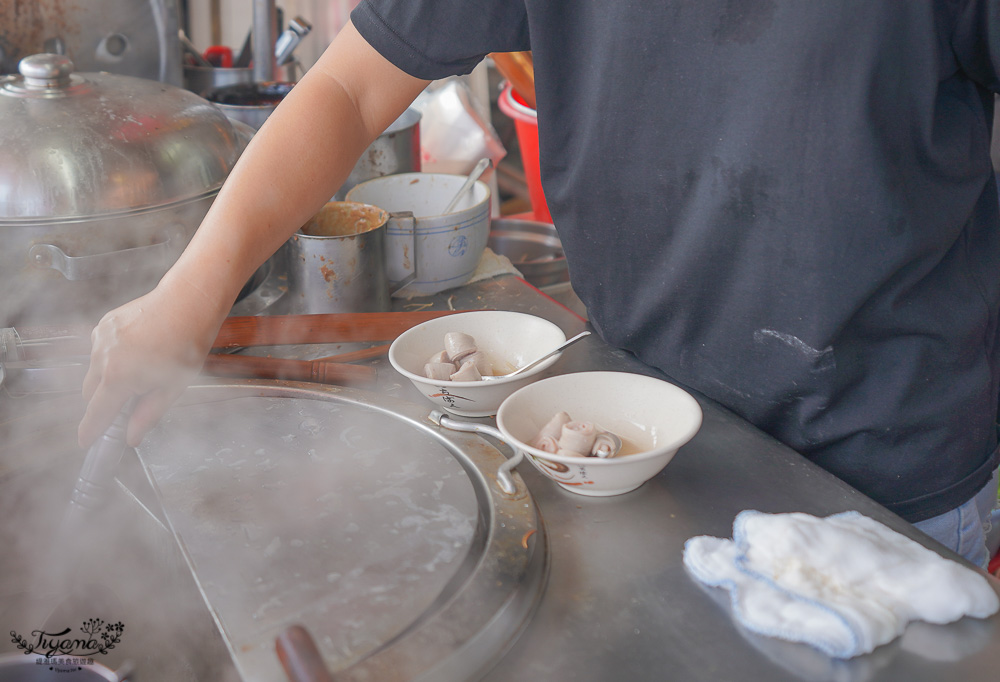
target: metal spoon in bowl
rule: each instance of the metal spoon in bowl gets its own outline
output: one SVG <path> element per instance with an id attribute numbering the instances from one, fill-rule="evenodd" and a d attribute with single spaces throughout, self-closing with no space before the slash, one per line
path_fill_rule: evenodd
<path id="1" fill-rule="evenodd" d="M 458 203 L 475 183 L 490 164 L 491 160 L 487 157 L 483 157 L 476 165 L 456 194 L 442 212 L 442 214 L 447 214 L 451 213 Z"/>
<path id="2" fill-rule="evenodd" d="M 536 366 L 543 361 L 556 354 L 573 344 L 591 334 L 591 331 L 585 331 L 567 340 L 551 351 L 509 373 L 501 375 L 486 375 L 482 376 L 482 380 L 489 381 L 509 378 L 520 374 Z"/>
<path id="3" fill-rule="evenodd" d="M 602 430 L 602 434 L 612 441 L 610 444 L 600 446 L 593 452 L 592 456 L 603 459 L 607 459 L 615 457 L 620 451 L 623 445 L 621 438 L 616 434 L 612 432 Z"/>

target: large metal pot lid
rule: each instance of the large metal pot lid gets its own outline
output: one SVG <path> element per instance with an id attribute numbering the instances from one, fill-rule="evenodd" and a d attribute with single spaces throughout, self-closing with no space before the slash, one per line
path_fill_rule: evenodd
<path id="1" fill-rule="evenodd" d="M 0 220 L 74 219 L 150 209 L 186 201 L 218 191 L 253 132 L 232 123 L 219 108 L 193 93 L 162 82 L 106 73 L 74 73 L 71 60 L 56 54 L 36 54 L 20 60 L 19 74 L 0 78 L 0 147 Z"/>
<path id="2" fill-rule="evenodd" d="M 516 473 L 514 493 L 504 494 L 494 478 L 505 457 L 479 436 L 441 430 L 427 420 L 427 407 L 364 391 L 298 383 L 259 381 L 192 387 L 137 450 L 169 521 L 245 682 L 285 680 L 275 649 L 275 638 L 293 624 L 307 628 L 337 680 L 471 680 L 485 673 L 510 646 L 538 604 L 547 574 L 546 541 L 533 499 Z"/>

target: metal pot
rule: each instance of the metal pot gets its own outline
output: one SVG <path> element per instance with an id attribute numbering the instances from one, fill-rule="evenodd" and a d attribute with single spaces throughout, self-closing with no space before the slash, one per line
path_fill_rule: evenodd
<path id="1" fill-rule="evenodd" d="M 295 83 L 275 82 L 258 83 L 252 82 L 234 84 L 212 89 L 204 96 L 218 107 L 230 118 L 247 124 L 255 131 L 259 129 L 278 105 L 291 90 Z"/>
<path id="2" fill-rule="evenodd" d="M 253 69 L 249 67 L 212 67 L 188 65 L 184 65 L 183 69 L 184 77 L 184 87 L 202 97 L 207 97 L 210 92 L 218 88 L 235 85 L 253 83 Z"/>
<path id="3" fill-rule="evenodd" d="M 375 140 L 369 146 L 359 159 L 347 180 L 335 194 L 332 200 L 337 201 L 344 200 L 351 189 L 364 181 L 388 175 L 421 171 L 420 144 L 420 121 L 422 116 L 419 110 L 409 107 Z"/>
<path id="4" fill-rule="evenodd" d="M 24 58 L 19 65 L 20 75 L 0 78 L 0 148 L 0 245 L 0 322 L 10 325 L 39 320 L 94 322 L 108 310 L 150 290 L 187 245 L 253 132 L 247 126 L 229 120 L 220 110 L 194 93 L 156 81 L 103 73 L 73 73 L 73 62 L 59 55 L 41 54 Z"/>

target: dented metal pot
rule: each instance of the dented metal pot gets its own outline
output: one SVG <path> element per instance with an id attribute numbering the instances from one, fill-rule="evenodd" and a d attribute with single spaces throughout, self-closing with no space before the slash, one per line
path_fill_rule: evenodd
<path id="1" fill-rule="evenodd" d="M 288 276 L 287 312 L 294 314 L 346 313 L 357 312 L 384 312 L 390 310 L 390 291 L 386 272 L 385 237 L 390 216 L 385 210 L 365 204 L 339 201 L 328 203 L 284 244 Z"/>

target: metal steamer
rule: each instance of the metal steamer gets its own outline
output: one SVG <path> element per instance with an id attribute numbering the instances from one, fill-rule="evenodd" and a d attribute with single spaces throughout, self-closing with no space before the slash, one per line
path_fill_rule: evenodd
<path id="1" fill-rule="evenodd" d="M 149 291 L 186 246 L 253 132 L 228 118 L 210 103 L 187 90 L 147 79 L 103 73 L 75 73 L 72 61 L 56 54 L 39 54 L 20 60 L 19 75 L 0 78 L 0 144 L 5 149 L 0 161 L 0 226 L 5 244 L 0 253 L 0 283 L 5 294 L 0 304 L 0 320 L 7 324 L 40 321 L 96 321 L 105 311 Z"/>
<path id="2" fill-rule="evenodd" d="M 311 632 L 326 663 L 339 680 L 469 680 L 485 674 L 512 645 L 540 601 L 547 574 L 547 539 L 531 493 L 500 451 L 476 436 L 441 430 L 428 420 L 426 407 L 372 392 L 295 383 L 254 381 L 193 387 L 137 451 L 202 593 L 216 618 L 239 672 L 246 682 L 283 679 L 274 651 L 276 639 L 293 623 Z"/>

